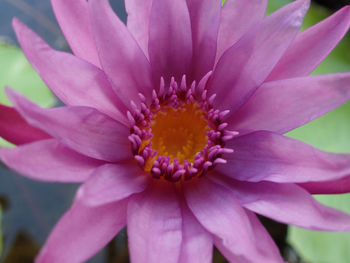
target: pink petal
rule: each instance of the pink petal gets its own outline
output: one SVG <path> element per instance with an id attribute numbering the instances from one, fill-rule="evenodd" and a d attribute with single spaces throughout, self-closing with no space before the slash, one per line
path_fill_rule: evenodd
<path id="1" fill-rule="evenodd" d="M 184 74 L 188 74 L 192 57 L 192 41 L 190 15 L 186 4 L 186 0 L 153 0 L 153 3 L 150 16 L 149 35 L 149 54 L 155 83 L 158 84 L 162 75 L 168 82 L 173 75 L 177 81 L 181 81 L 182 75 Z"/>
<path id="2" fill-rule="evenodd" d="M 14 108 L 10 107 L 0 104 L 0 137 L 14 144 L 19 145 L 45 139 L 50 138 L 50 136 L 41 130 L 29 125 Z"/>
<path id="3" fill-rule="evenodd" d="M 276 64 L 296 35 L 300 28 L 304 16 L 309 6 L 309 0 L 299 0 L 289 4 L 266 18 L 247 33 L 235 44 L 226 51 L 217 64 L 213 74 L 212 85 L 209 90 L 210 94 L 217 93 L 216 102 L 217 106 L 221 109 L 230 110 L 231 115 L 242 105 L 263 82 Z"/>
<path id="4" fill-rule="evenodd" d="M 259 22 L 264 18 L 267 4 L 267 0 L 227 0 L 222 8 L 220 25 L 218 37 L 217 48 L 217 52 L 216 59 L 218 60 L 226 50 L 238 41 L 251 27 L 255 25 Z"/>
<path id="5" fill-rule="evenodd" d="M 60 262 L 73 263 L 84 262 L 96 253 L 102 248 L 125 226 L 126 220 L 126 207 L 127 201 L 122 201 L 98 207 L 87 207 L 78 196 L 73 205 L 60 220 L 54 228 L 44 246 L 35 261 L 37 263 L 62 263 Z"/>
<path id="6" fill-rule="evenodd" d="M 131 262 L 136 263 L 150 263 L 157 262 L 178 263 L 181 249 L 182 231 L 182 223 L 181 208 L 173 184 L 165 182 L 154 182 L 145 192 L 131 197 L 128 206 L 127 218 L 129 246 Z"/>
<path id="7" fill-rule="evenodd" d="M 263 254 L 267 251 L 273 255 L 275 262 L 284 262 L 282 258 L 276 245 L 270 235 L 266 230 L 257 217 L 254 213 L 246 209 L 244 210 L 247 215 L 251 225 L 254 230 L 254 233 L 259 244 L 258 248 Z M 230 258 L 232 262 L 243 263 L 247 262 L 247 261 L 235 255 L 229 250 L 225 248 L 220 240 L 216 238 L 215 245 L 226 258 Z"/>
<path id="8" fill-rule="evenodd" d="M 70 46 L 75 55 L 99 67 L 100 63 L 94 41 L 91 34 L 90 25 L 90 20 L 89 18 L 87 0 L 51 0 L 51 3 L 58 22 L 64 35 Z"/>
<path id="9" fill-rule="evenodd" d="M 180 258 L 178 262 L 185 263 L 211 263 L 213 254 L 213 242 L 212 237 L 200 224 L 189 209 L 186 204 L 182 204 L 182 218 L 183 222 L 182 233 L 182 246 Z"/>
<path id="10" fill-rule="evenodd" d="M 239 199 L 242 205 L 253 212 L 266 216 L 283 223 L 290 224 L 305 228 L 314 230 L 337 231 L 350 231 L 350 215 L 318 203 L 309 193 L 300 187 L 294 184 L 283 184 L 268 182 L 250 183 L 231 180 L 231 190 Z"/>
<path id="11" fill-rule="evenodd" d="M 91 19 L 92 28 L 102 67 L 112 84 L 112 87 L 123 102 L 125 106 L 130 107 L 130 100 L 139 101 L 138 93 L 141 92 L 146 96 L 151 93 L 152 87 L 150 65 L 147 59 L 135 40 L 122 21 L 115 14 L 109 4 L 108 0 L 88 0 Z"/>
<path id="12" fill-rule="evenodd" d="M 204 75 L 213 69 L 216 55 L 217 39 L 220 21 L 221 1 L 213 0 L 187 0 L 187 3 L 191 21 L 193 48 L 193 66 L 192 72 L 194 80 L 200 81 Z"/>
<path id="13" fill-rule="evenodd" d="M 282 80 L 264 83 L 253 95 L 246 104 L 235 113 L 229 121 L 230 124 L 233 129 L 239 131 L 241 135 L 247 133 L 258 130 L 268 130 L 282 134 L 305 124 L 325 114 L 346 102 L 350 99 L 350 73 L 341 74 L 323 75 Z"/>
<path id="14" fill-rule="evenodd" d="M 340 179 L 335 180 L 331 181 L 321 182 L 313 182 L 297 184 L 312 194 L 338 194 L 349 193 L 350 191 L 350 176 L 347 176 Z"/>
<path id="15" fill-rule="evenodd" d="M 350 175 L 350 154 L 338 154 L 323 152 L 305 143 L 280 135 L 264 131 L 259 131 L 247 135 L 241 136 L 233 140 L 226 147 L 232 148 L 235 152 L 224 157 L 228 160 L 227 164 L 217 166 L 216 170 L 234 179 L 255 182 L 264 180 L 278 182 L 310 182 L 335 180 Z"/>
<path id="16" fill-rule="evenodd" d="M 333 15 L 298 35 L 274 69 L 268 78 L 269 81 L 273 80 L 290 78 L 309 75 L 327 56 L 334 48 L 347 32 L 350 26 L 350 6 L 346 6 Z"/>
<path id="17" fill-rule="evenodd" d="M 71 150 L 54 139 L 48 139 L 35 142 L 14 148 L 0 148 L 0 160 L 12 169 L 33 179 L 58 182 L 83 182 L 100 166 L 104 164 L 102 162 L 79 154 Z"/>
<path id="18" fill-rule="evenodd" d="M 261 234 L 253 229 L 249 218 L 233 194 L 227 189 L 203 177 L 196 182 L 187 183 L 184 188 L 186 201 L 190 209 L 198 220 L 206 230 L 213 234 L 216 238 L 215 244 L 220 248 L 224 248 L 224 251 L 222 251 L 230 262 L 282 262 L 278 253 L 276 254 L 274 250 L 268 251 L 261 250 L 260 245 L 260 241 L 258 238 Z"/>
<path id="19" fill-rule="evenodd" d="M 127 160 L 132 158 L 129 142 L 127 138 L 129 134 L 128 128 L 92 108 L 86 107 L 71 106 L 48 109 L 40 108 L 36 105 L 14 91 L 7 90 L 8 96 L 17 109 L 29 124 L 41 129 L 57 139 L 70 148 L 84 155 L 94 158 L 111 162 L 117 162 L 123 160 Z"/>
<path id="20" fill-rule="evenodd" d="M 272 238 L 260 221 L 256 215 L 252 212 L 246 209 L 245 210 L 246 214 L 247 214 L 251 224 L 256 236 L 256 239 L 259 240 L 259 248 L 263 251 L 269 251 L 269 253 L 274 254 L 276 258 L 280 258 L 280 261 L 283 262 L 283 260 L 277 247 Z"/>
<path id="21" fill-rule="evenodd" d="M 126 11 L 128 15 L 127 18 L 127 27 L 134 37 L 138 43 L 138 44 L 143 51 L 148 59 L 148 49 L 149 27 L 149 20 L 152 4 L 152 0 L 141 0 L 143 1 L 135 0 L 125 0 L 125 5 Z"/>
<path id="22" fill-rule="evenodd" d="M 95 171 L 91 177 L 80 189 L 80 194 L 86 204 L 90 206 L 97 206 L 127 198 L 132 194 L 142 192 L 147 187 L 149 180 L 148 174 L 143 173 L 137 164 L 132 162 L 128 164 L 106 164 Z"/>
<path id="23" fill-rule="evenodd" d="M 17 19 L 13 19 L 13 25 L 19 41 L 29 61 L 37 71 L 48 86 L 65 104 L 72 105 L 91 106 L 103 112 L 116 119 L 121 120 L 126 123 L 125 117 L 115 108 L 119 105 L 115 104 L 119 99 L 114 93 L 103 71 L 87 62 L 76 57 L 68 53 L 56 51 L 52 49 L 36 34 Z"/>

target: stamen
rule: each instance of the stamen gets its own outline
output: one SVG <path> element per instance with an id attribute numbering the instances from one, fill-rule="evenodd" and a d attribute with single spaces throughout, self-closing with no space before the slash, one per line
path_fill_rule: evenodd
<path id="1" fill-rule="evenodd" d="M 222 158 L 222 154 L 233 153 L 232 149 L 224 147 L 225 143 L 235 137 L 239 133 L 225 129 L 229 125 L 222 121 L 229 112 L 228 110 L 222 111 L 213 108 L 216 94 L 212 94 L 208 99 L 206 86 L 212 72 L 208 72 L 197 85 L 195 81 L 188 87 L 185 74 L 182 78 L 179 86 L 172 76 L 169 86 L 166 89 L 164 78 L 160 78 L 159 91 L 153 90 L 150 104 L 148 107 L 146 98 L 142 93 L 138 94 L 141 102 L 139 106 L 131 100 L 131 110 L 126 113 L 131 126 L 129 139 L 134 157 L 138 164 L 154 178 L 176 182 L 180 180 L 189 180 L 194 177 L 201 177 L 216 165 L 225 164 L 226 160 Z"/>

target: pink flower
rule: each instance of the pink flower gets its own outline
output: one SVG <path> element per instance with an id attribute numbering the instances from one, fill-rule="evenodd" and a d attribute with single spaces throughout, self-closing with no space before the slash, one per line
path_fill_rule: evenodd
<path id="1" fill-rule="evenodd" d="M 302 33 L 298 33 L 309 4 L 309 0 L 297 0 L 264 19 L 266 0 L 228 0 L 222 8 L 219 0 L 126 0 L 128 22 L 126 27 L 112 11 L 107 0 L 51 0 L 57 19 L 75 55 L 53 50 L 16 18 L 13 23 L 20 43 L 28 59 L 49 87 L 68 106 L 49 109 L 40 108 L 12 90 L 6 90 L 15 108 L 0 106 L 0 132 L 4 138 L 20 146 L 0 149 L 0 158 L 9 167 L 34 179 L 63 182 L 83 182 L 70 209 L 57 224 L 35 262 L 83 262 L 104 246 L 127 224 L 131 262 L 211 262 L 214 244 L 230 262 L 283 262 L 274 243 L 255 215 L 257 213 L 285 223 L 316 230 L 350 231 L 350 216 L 320 204 L 310 195 L 316 193 L 341 193 L 350 191 L 350 155 L 322 152 L 304 143 L 281 135 L 336 108 L 350 99 L 350 73 L 307 77 L 328 54 L 350 27 L 350 6 L 346 7 L 327 19 Z"/>

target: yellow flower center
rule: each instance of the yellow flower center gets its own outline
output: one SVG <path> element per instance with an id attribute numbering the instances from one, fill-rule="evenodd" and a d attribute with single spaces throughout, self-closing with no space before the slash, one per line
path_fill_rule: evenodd
<path id="1" fill-rule="evenodd" d="M 208 126 L 208 120 L 205 119 L 202 111 L 198 105 L 194 103 L 185 104 L 179 108 L 167 107 L 157 112 L 153 117 L 151 123 L 151 129 L 153 136 L 151 140 L 152 144 L 152 149 L 156 150 L 158 154 L 154 159 L 157 159 L 158 156 L 169 156 L 172 162 L 176 157 L 180 164 L 184 164 L 184 160 L 194 163 L 194 158 L 208 143 L 208 138 L 206 133 L 211 129 Z"/>
<path id="2" fill-rule="evenodd" d="M 207 97 L 206 85 L 211 73 L 210 71 L 197 85 L 195 81 L 187 86 L 185 75 L 179 84 L 172 78 L 169 86 L 165 88 L 165 81 L 161 78 L 159 90 L 153 90 L 151 101 L 147 101 L 146 97 L 142 94 L 138 94 L 141 102 L 139 106 L 132 102 L 131 106 L 132 110 L 127 112 L 127 116 L 130 122 L 130 134 L 128 138 L 131 144 L 131 148 L 134 158 L 143 170 L 148 172 L 153 178 L 176 182 L 202 176 L 219 164 L 225 164 L 226 160 L 222 158 L 222 154 L 233 153 L 233 149 L 225 148 L 225 142 L 232 139 L 238 132 L 226 130 L 227 124 L 223 120 L 229 111 L 221 111 L 212 107 L 216 94 Z"/>

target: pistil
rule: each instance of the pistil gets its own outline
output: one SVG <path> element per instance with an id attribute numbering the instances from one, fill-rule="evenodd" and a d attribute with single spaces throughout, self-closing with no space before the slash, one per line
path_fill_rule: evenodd
<path id="1" fill-rule="evenodd" d="M 131 126 L 131 133 L 129 139 L 134 157 L 142 169 L 149 172 L 153 178 L 162 178 L 171 181 L 187 180 L 205 175 L 208 171 L 217 165 L 227 163 L 222 157 L 222 153 L 233 153 L 232 149 L 224 147 L 226 142 L 234 138 L 239 133 L 225 129 L 228 125 L 224 120 L 229 111 L 221 111 L 213 107 L 215 94 L 208 98 L 206 84 L 212 73 L 208 73 L 199 83 L 193 82 L 189 87 L 186 83 L 186 76 L 182 78 L 180 85 L 172 78 L 170 84 L 166 89 L 163 77 L 158 91 L 152 90 L 152 102 L 147 106 L 146 99 L 143 94 L 138 94 L 142 103 L 138 106 L 131 101 L 131 111 L 127 113 Z"/>

